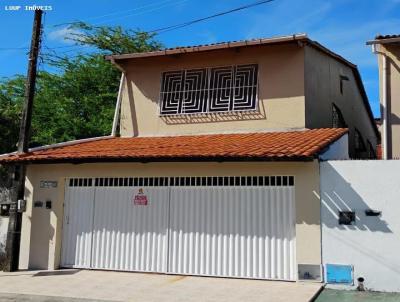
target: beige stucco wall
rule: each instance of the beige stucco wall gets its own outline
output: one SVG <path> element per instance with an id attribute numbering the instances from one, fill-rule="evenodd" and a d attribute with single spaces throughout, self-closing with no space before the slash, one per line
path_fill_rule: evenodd
<path id="1" fill-rule="evenodd" d="M 379 47 L 379 52 L 383 53 L 387 56 L 388 72 L 387 80 L 388 82 L 387 98 L 389 114 L 388 113 L 389 121 L 389 130 L 388 134 L 389 146 L 388 155 L 389 159 L 393 158 L 400 159 L 400 43 L 396 44 L 384 44 Z M 378 61 L 379 67 L 380 97 L 381 109 L 383 105 L 382 100 L 382 91 L 383 87 L 382 78 L 383 73 L 382 56 L 378 55 Z"/>
<path id="2" fill-rule="evenodd" d="M 349 152 L 351 157 L 355 157 L 354 142 L 354 129 L 357 128 L 361 133 L 365 144 L 367 147 L 367 138 L 375 148 L 377 144 L 377 137 L 374 131 L 373 126 L 363 102 L 362 96 L 351 68 L 343 63 L 312 47 L 306 45 L 305 50 L 305 62 L 306 128 L 321 128 L 332 127 L 332 103 L 339 107 L 349 128 Z M 343 95 L 340 90 L 340 75 L 348 77 L 349 81 L 343 81 Z"/>
<path id="3" fill-rule="evenodd" d="M 74 165 L 70 164 L 32 165 L 28 167 L 27 182 L 28 192 L 27 197 L 27 210 L 23 215 L 20 260 L 20 269 L 57 269 L 60 263 L 63 214 L 64 192 L 64 182 L 66 177 L 112 177 L 157 176 L 226 176 L 239 175 L 243 176 L 266 175 L 295 175 L 296 221 L 296 250 L 298 263 L 321 264 L 320 225 L 319 178 L 319 166 L 317 161 L 311 162 L 286 162 L 210 163 L 118 163 L 86 164 Z M 43 208 L 32 208 L 33 201 L 42 201 L 51 200 L 54 207 L 50 210 Z M 58 181 L 58 188 L 40 188 L 40 180 L 52 180 Z"/>
<path id="4" fill-rule="evenodd" d="M 227 49 L 209 52 L 170 56 L 145 58 L 127 62 L 123 67 L 127 70 L 127 81 L 123 87 L 121 110 L 121 136 L 142 136 L 207 133 L 214 133 L 240 131 L 253 131 L 290 128 L 304 128 L 305 122 L 304 99 L 304 58 L 303 49 L 295 43 L 282 45 L 262 46 L 237 49 Z M 245 114 L 238 113 L 222 114 L 211 114 L 203 116 L 165 118 L 159 117 L 159 97 L 162 72 L 166 71 L 219 66 L 228 66 L 238 64 L 255 64 L 259 64 L 259 111 Z"/>

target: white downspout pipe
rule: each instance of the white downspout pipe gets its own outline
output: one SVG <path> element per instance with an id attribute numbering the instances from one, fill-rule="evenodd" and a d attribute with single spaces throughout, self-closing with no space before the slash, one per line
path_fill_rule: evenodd
<path id="1" fill-rule="evenodd" d="M 388 88 L 387 73 L 387 58 L 385 53 L 378 51 L 379 44 L 372 44 L 372 49 L 373 53 L 382 56 L 382 68 L 383 66 L 382 75 L 382 159 L 387 160 L 388 158 L 388 124 L 387 92 Z"/>
<path id="2" fill-rule="evenodd" d="M 382 119 L 383 117 L 382 124 L 383 134 L 382 143 L 383 147 L 382 154 L 383 159 L 386 160 L 388 159 L 388 123 L 387 92 L 387 60 L 386 55 L 382 54 L 383 73 L 382 78 L 382 100 L 383 110 Z"/>
<path id="3" fill-rule="evenodd" d="M 122 73 L 120 82 L 116 105 L 115 110 L 112 128 L 111 136 L 115 137 L 117 134 L 117 126 L 119 121 L 120 115 L 120 111 L 122 96 L 122 92 L 123 84 L 125 80 L 125 75 L 126 74 Z"/>

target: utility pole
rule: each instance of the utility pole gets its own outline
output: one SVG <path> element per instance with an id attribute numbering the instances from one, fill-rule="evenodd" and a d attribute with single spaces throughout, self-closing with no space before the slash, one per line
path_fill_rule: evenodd
<path id="1" fill-rule="evenodd" d="M 42 10 L 37 10 L 35 11 L 30 50 L 27 77 L 25 91 L 25 100 L 22 113 L 18 145 L 18 154 L 24 153 L 28 151 L 33 104 L 37 71 L 37 65 L 41 36 Z M 16 194 L 12 198 L 11 204 L 6 246 L 7 262 L 6 270 L 11 272 L 18 270 L 19 261 L 20 243 L 22 220 L 22 213 L 19 211 L 18 206 L 19 200 L 24 200 L 25 184 L 26 168 L 24 164 L 19 164 L 15 166 L 14 175 L 14 181 L 16 181 Z"/>

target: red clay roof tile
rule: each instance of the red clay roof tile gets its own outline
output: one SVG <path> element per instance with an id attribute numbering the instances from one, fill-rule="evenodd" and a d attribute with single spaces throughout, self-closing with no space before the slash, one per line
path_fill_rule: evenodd
<path id="1" fill-rule="evenodd" d="M 88 162 L 117 160 L 130 161 L 187 160 L 200 160 L 204 159 L 211 160 L 282 160 L 311 159 L 331 143 L 338 139 L 347 132 L 347 129 L 332 129 L 328 128 L 298 131 L 254 133 L 202 135 L 159 137 L 103 138 L 96 140 L 80 142 L 65 146 L 55 146 L 18 155 L 16 154 L 0 157 L 0 163 L 14 163 L 18 162 L 37 163 L 66 162 Z"/>

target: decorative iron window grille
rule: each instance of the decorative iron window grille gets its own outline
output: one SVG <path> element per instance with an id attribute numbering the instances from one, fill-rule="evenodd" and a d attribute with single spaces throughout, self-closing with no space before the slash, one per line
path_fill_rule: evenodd
<path id="1" fill-rule="evenodd" d="M 257 92 L 258 88 L 258 65 L 253 64 L 251 65 L 243 65 L 212 68 L 197 69 L 165 72 L 162 74 L 160 98 L 160 115 L 169 115 L 205 113 L 256 110 L 258 98 Z"/>
<path id="2" fill-rule="evenodd" d="M 332 127 L 335 128 L 347 128 L 347 124 L 345 122 L 344 118 L 340 109 L 334 104 L 332 104 Z"/>

